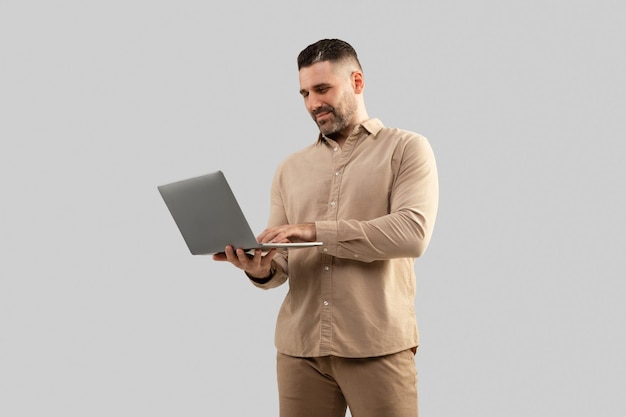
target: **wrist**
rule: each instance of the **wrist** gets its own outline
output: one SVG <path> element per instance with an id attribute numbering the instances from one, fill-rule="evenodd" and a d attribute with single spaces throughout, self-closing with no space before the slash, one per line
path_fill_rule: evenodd
<path id="1" fill-rule="evenodd" d="M 271 267 L 270 265 L 269 271 L 264 274 L 254 274 L 250 272 L 246 271 L 244 271 L 248 277 L 249 278 L 254 281 L 257 282 L 261 281 L 266 282 L 270 280 L 274 275 L 276 271 L 276 267 L 272 261 Z"/>

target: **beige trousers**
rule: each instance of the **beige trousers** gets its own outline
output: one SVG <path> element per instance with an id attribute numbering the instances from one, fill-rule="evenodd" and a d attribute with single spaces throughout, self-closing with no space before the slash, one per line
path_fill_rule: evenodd
<path id="1" fill-rule="evenodd" d="M 277 353 L 277 372 L 280 410 L 280 417 L 344 417 L 348 406 L 353 417 L 418 417 L 417 394 L 417 378 L 413 348 L 398 353 L 379 357 L 354 359 L 331 356 L 312 358 L 300 358 Z"/>

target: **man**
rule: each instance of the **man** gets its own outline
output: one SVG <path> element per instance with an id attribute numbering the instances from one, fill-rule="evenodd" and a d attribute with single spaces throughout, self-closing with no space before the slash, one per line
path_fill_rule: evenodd
<path id="1" fill-rule="evenodd" d="M 322 417 L 345 416 L 347 405 L 354 417 L 417 417 L 417 381 L 414 356 L 419 342 L 414 308 L 415 290 L 414 260 L 424 253 L 432 233 L 438 205 L 438 181 L 435 160 L 429 142 L 418 134 L 384 126 L 380 120 L 368 116 L 364 102 L 364 77 L 356 52 L 348 43 L 335 39 L 325 39 L 308 46 L 298 56 L 300 94 L 320 133 L 315 143 L 288 157 L 278 167 L 272 183 L 270 216 L 267 229 L 258 236 L 260 242 L 321 241 L 324 246 L 286 251 L 271 250 L 264 255 L 260 249 L 250 256 L 240 249 L 227 246 L 224 253 L 213 256 L 215 260 L 230 262 L 244 271 L 254 285 L 267 290 L 289 281 L 289 290 L 279 312 L 275 334 L 280 412 L 281 417 Z"/>

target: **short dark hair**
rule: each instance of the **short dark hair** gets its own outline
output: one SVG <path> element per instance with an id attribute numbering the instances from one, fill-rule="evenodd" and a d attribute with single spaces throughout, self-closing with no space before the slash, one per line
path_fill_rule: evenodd
<path id="1" fill-rule="evenodd" d="M 297 59 L 298 67 L 298 71 L 304 67 L 308 67 L 318 62 L 329 61 L 335 62 L 352 60 L 354 62 L 358 65 L 359 70 L 362 70 L 357 54 L 353 47 L 346 42 L 338 39 L 322 39 L 308 46 L 300 52 Z"/>

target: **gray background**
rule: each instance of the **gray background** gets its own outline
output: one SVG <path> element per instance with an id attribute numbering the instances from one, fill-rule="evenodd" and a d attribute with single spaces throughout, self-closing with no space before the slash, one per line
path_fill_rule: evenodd
<path id="1" fill-rule="evenodd" d="M 417 313 L 423 342 L 416 359 L 420 380 L 420 408 L 422 416 L 624 416 L 626 379 L 624 323 L 624 213 L 626 78 L 624 7 L 618 0 L 523 1 L 313 2 L 102 1 L 0 1 L 0 191 L 0 416 L 277 416 L 273 337 L 275 317 L 287 286 L 264 293 L 229 266 L 189 254 L 155 187 L 159 184 L 219 169 L 227 173 L 255 232 L 262 231 L 268 214 L 269 186 L 276 164 L 286 155 L 314 141 L 317 132 L 298 95 L 296 55 L 305 46 L 323 37 L 341 37 L 355 46 L 365 68 L 367 110 L 388 125 L 418 131 L 429 138 L 437 156 L 441 187 L 440 213 L 431 246 L 415 266 L 418 277 Z"/>

